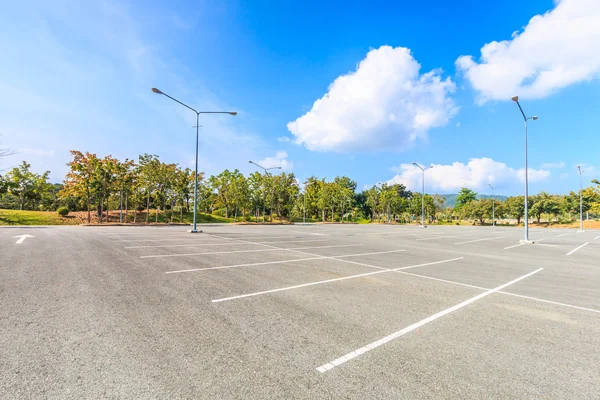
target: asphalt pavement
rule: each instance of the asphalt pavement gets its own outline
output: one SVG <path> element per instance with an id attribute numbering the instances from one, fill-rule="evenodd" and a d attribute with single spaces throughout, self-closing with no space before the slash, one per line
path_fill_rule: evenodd
<path id="1" fill-rule="evenodd" d="M 521 244 L 523 228 L 501 227 L 353 225 L 237 226 L 202 225 L 203 234 L 186 233 L 187 227 L 0 227 L 0 398 L 15 399 L 47 398 L 64 399 L 101 398 L 134 399 L 192 398 L 197 399 L 366 399 L 473 399 L 490 398 L 599 399 L 600 383 L 600 232 L 559 229 L 531 229 L 530 236 L 537 244 Z"/>

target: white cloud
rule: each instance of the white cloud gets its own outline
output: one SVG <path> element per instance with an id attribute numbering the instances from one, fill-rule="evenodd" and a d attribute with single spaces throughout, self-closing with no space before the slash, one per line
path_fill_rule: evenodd
<path id="1" fill-rule="evenodd" d="M 40 157 L 51 157 L 55 155 L 55 151 L 54 150 L 50 150 L 31 148 L 21 148 L 17 150 L 17 154 L 27 154 Z"/>
<path id="2" fill-rule="evenodd" d="M 541 168 L 544 169 L 560 169 L 565 167 L 566 165 L 566 163 L 562 161 L 561 161 L 557 163 L 546 163 L 541 165 Z"/>
<path id="3" fill-rule="evenodd" d="M 433 168 L 426 171 L 425 185 L 428 190 L 434 190 L 440 193 L 453 193 L 465 187 L 479 191 L 487 191 L 489 184 L 507 189 L 514 187 L 516 183 L 524 182 L 524 169 L 514 169 L 501 162 L 495 161 L 489 158 L 473 158 L 466 164 L 458 162 L 448 165 L 434 164 Z M 387 184 L 399 183 L 404 184 L 409 190 L 421 191 L 422 171 L 411 164 L 403 164 L 392 169 L 397 173 Z M 545 180 L 550 176 L 550 171 L 529 169 L 529 182 L 533 182 Z"/>
<path id="4" fill-rule="evenodd" d="M 286 151 L 277 151 L 275 157 L 267 157 L 264 159 L 257 162 L 260 165 L 265 168 L 281 167 L 282 170 L 287 171 L 291 170 L 293 167 L 293 162 L 287 159 L 288 155 Z"/>
<path id="5" fill-rule="evenodd" d="M 441 70 L 434 70 L 420 75 L 420 65 L 413 57 L 409 49 L 400 47 L 383 46 L 370 51 L 358 65 L 356 71 L 340 76 L 330 85 L 327 93 L 315 102 L 309 112 L 287 125 L 288 129 L 295 137 L 295 142 L 303 145 L 310 150 L 325 151 L 341 151 L 395 149 L 402 149 L 408 147 L 418 138 L 424 138 L 430 128 L 444 126 L 457 111 L 457 107 L 448 95 L 455 90 L 455 85 L 450 78 L 442 79 Z"/>
<path id="6" fill-rule="evenodd" d="M 600 26 L 600 0 L 558 0 L 554 9 L 542 15 L 535 15 L 521 33 L 514 32 L 512 40 L 496 41 L 485 44 L 481 50 L 481 58 L 479 63 L 470 56 L 461 56 L 456 61 L 457 68 L 462 71 L 475 90 L 480 93 L 476 101 L 483 103 L 488 100 L 509 100 L 511 96 L 516 94 L 529 98 L 542 98 L 566 86 L 596 78 L 600 75 Z"/>

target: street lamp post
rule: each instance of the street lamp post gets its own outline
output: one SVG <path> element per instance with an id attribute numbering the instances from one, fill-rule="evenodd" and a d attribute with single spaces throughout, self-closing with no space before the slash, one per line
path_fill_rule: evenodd
<path id="1" fill-rule="evenodd" d="M 421 223 L 421 227 L 425 227 L 424 222 L 424 188 L 425 172 L 428 168 L 429 169 L 433 168 L 433 164 L 428 167 L 422 167 L 415 162 L 411 163 L 420 169 L 421 169 L 422 173 L 422 210 Z"/>
<path id="2" fill-rule="evenodd" d="M 170 96 L 156 88 L 152 88 L 152 91 L 157 94 L 161 94 L 167 97 L 189 109 L 195 112 L 197 116 L 196 131 L 195 163 L 195 172 L 194 195 L 193 225 L 191 233 L 198 233 L 197 226 L 197 203 L 198 181 L 198 154 L 199 132 L 199 114 L 228 114 L 233 116 L 237 115 L 237 112 L 225 111 L 198 111 L 193 108 L 174 98 Z"/>
<path id="3" fill-rule="evenodd" d="M 492 187 L 493 195 L 492 199 L 493 203 L 493 207 L 492 226 L 495 227 L 495 191 L 496 187 L 495 187 L 490 184 L 489 185 L 491 189 Z"/>
<path id="4" fill-rule="evenodd" d="M 253 164 L 264 170 L 264 174 L 267 176 L 269 176 L 271 175 L 267 172 L 270 170 L 277 169 L 281 169 L 281 167 L 277 167 L 265 168 L 258 164 L 252 161 L 249 161 L 249 163 Z M 263 224 L 265 221 L 265 212 L 266 194 L 266 190 L 263 197 Z M 271 221 L 272 223 L 272 218 Z"/>
<path id="5" fill-rule="evenodd" d="M 580 188 L 579 192 L 580 196 L 580 228 L 579 232 L 584 232 L 583 227 L 583 216 L 582 197 L 582 175 L 584 171 L 585 170 L 582 170 L 580 165 L 577 165 L 580 177 Z"/>
<path id="6" fill-rule="evenodd" d="M 536 116 L 530 117 L 526 117 L 526 116 L 518 100 L 520 98 L 516 95 L 511 98 L 514 102 L 516 102 L 521 112 L 524 119 L 525 133 L 525 197 L 524 201 L 525 211 L 524 220 L 525 228 L 524 241 L 529 243 L 529 239 L 528 218 L 528 156 L 527 133 L 527 122 L 529 119 L 536 120 L 539 118 Z"/>

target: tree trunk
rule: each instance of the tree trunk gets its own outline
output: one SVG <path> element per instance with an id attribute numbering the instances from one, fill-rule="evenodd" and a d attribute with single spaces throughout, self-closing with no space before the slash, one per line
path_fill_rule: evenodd
<path id="1" fill-rule="evenodd" d="M 322 222 L 325 222 L 325 209 L 322 209 Z"/>
<path id="2" fill-rule="evenodd" d="M 184 208 L 183 198 L 181 202 L 180 215 L 180 222 L 183 223 L 183 206 Z"/>
<path id="3" fill-rule="evenodd" d="M 155 215 L 155 223 L 158 223 L 158 218 L 159 208 L 157 205 Z"/>
<path id="4" fill-rule="evenodd" d="M 146 222 L 148 225 L 149 221 L 149 210 L 150 196 L 150 192 L 148 191 L 147 201 L 146 218 Z"/>
<path id="5" fill-rule="evenodd" d="M 125 196 L 125 223 L 127 223 L 128 217 L 128 194 L 126 191 Z"/>
<path id="6" fill-rule="evenodd" d="M 88 219 L 88 223 L 91 223 L 91 217 L 90 202 L 89 193 L 88 193 L 86 201 L 87 203 L 87 209 Z"/>
<path id="7" fill-rule="evenodd" d="M 104 199 L 102 196 L 100 203 L 100 223 L 102 223 L 103 219 L 103 211 Z"/>
<path id="8" fill-rule="evenodd" d="M 174 208 L 175 202 L 173 201 L 171 205 L 171 213 L 170 222 L 173 223 L 173 218 Z"/>
<path id="9" fill-rule="evenodd" d="M 228 218 L 228 214 L 229 216 L 228 211 L 228 206 L 227 205 L 225 206 L 226 212 L 226 216 L 224 217 Z"/>

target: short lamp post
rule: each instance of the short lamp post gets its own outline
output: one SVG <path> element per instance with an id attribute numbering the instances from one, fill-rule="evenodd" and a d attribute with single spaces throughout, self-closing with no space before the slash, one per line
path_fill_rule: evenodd
<path id="1" fill-rule="evenodd" d="M 415 162 L 411 163 L 420 169 L 421 169 L 422 173 L 422 208 L 421 223 L 421 227 L 425 227 L 424 220 L 424 190 L 425 172 L 428 168 L 429 169 L 433 168 L 433 164 L 427 167 L 423 167 L 419 165 Z"/>
<path id="2" fill-rule="evenodd" d="M 490 184 L 489 185 L 493 192 L 492 199 L 493 204 L 492 211 L 492 226 L 495 227 L 495 191 L 496 187 L 495 187 Z"/>
<path id="3" fill-rule="evenodd" d="M 249 163 L 253 164 L 262 169 L 263 169 L 265 176 L 269 176 L 271 175 L 267 172 L 270 170 L 279 169 L 281 169 L 281 167 L 276 167 L 266 168 L 252 161 L 249 161 Z M 266 190 L 265 190 L 263 198 L 263 224 L 265 221 L 265 212 L 266 194 Z"/>

